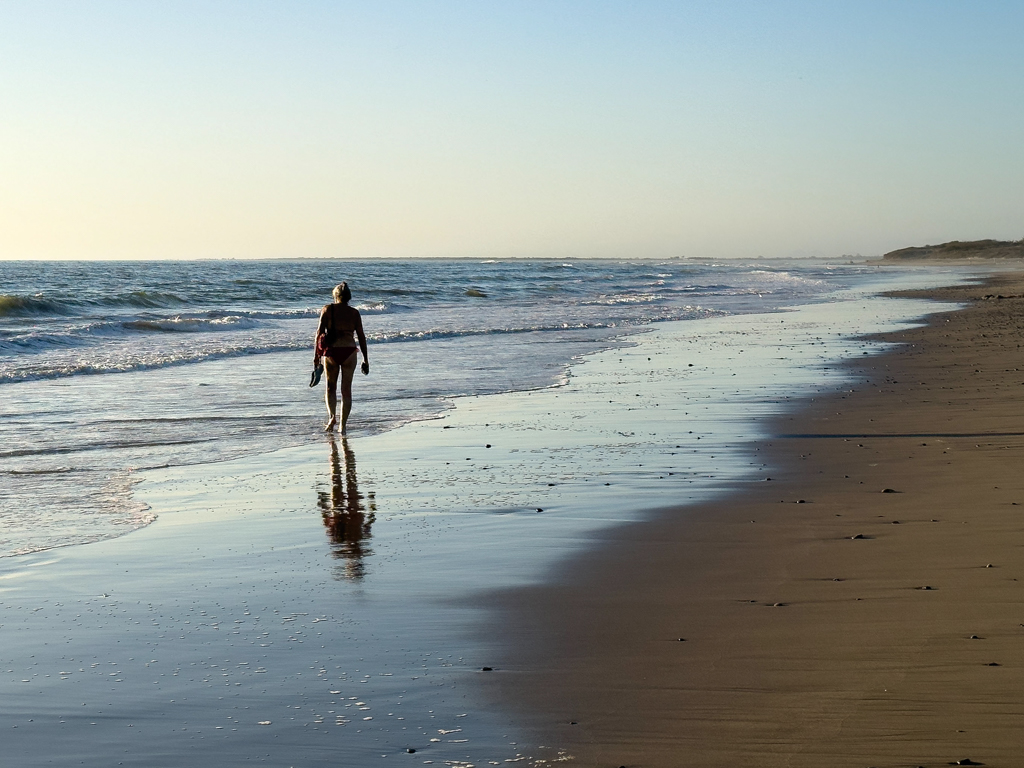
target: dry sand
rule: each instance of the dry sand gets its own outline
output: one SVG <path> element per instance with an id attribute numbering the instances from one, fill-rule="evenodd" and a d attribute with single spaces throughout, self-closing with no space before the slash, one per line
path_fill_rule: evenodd
<path id="1" fill-rule="evenodd" d="M 605 530 L 602 544 L 569 562 L 551 583 L 501 596 L 511 653 L 495 683 L 521 707 L 522 716 L 552 743 L 568 747 L 580 766 L 941 766 L 968 759 L 989 766 L 1024 765 L 1024 357 L 1024 279 L 1008 275 L 981 286 L 927 292 L 935 298 L 968 301 L 966 309 L 934 315 L 927 326 L 887 335 L 895 350 L 850 365 L 860 382 L 777 421 L 774 438 L 761 447 L 773 478 L 714 504 L 659 512 L 649 521 Z M 988 293 L 1008 298 L 980 300 Z"/>

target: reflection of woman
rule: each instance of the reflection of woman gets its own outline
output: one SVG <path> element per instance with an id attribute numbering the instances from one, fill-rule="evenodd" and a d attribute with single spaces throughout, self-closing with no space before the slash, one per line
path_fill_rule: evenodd
<path id="1" fill-rule="evenodd" d="M 325 526 L 336 556 L 346 561 L 343 576 L 347 579 L 361 579 L 365 569 L 363 559 L 373 553 L 365 541 L 370 539 L 375 507 L 371 497 L 368 515 L 363 502 L 363 496 L 358 489 L 354 454 L 345 440 L 342 440 L 342 452 L 339 453 L 337 442 L 331 437 L 331 488 L 329 492 L 318 491 L 318 505 L 321 510 Z"/>
<path id="2" fill-rule="evenodd" d="M 346 282 L 342 282 L 333 289 L 334 304 L 325 305 L 322 309 L 316 335 L 316 356 L 323 359 L 327 379 L 325 399 L 330 418 L 325 427 L 325 431 L 333 430 L 337 422 L 336 408 L 337 396 L 336 390 L 340 372 L 342 397 L 341 435 L 345 435 L 352 399 L 352 382 L 356 365 L 356 350 L 361 351 L 363 359 L 361 369 L 364 375 L 369 373 L 366 338 L 363 330 L 360 313 L 349 305 L 351 294 Z"/>

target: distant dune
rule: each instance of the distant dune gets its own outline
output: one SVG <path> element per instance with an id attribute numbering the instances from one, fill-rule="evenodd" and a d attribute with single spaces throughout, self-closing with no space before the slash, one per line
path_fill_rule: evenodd
<path id="1" fill-rule="evenodd" d="M 1002 241 L 987 239 L 967 242 L 953 241 L 937 245 L 929 245 L 905 248 L 886 253 L 883 257 L 883 261 L 934 260 L 1005 259 L 1024 259 L 1024 241 Z"/>

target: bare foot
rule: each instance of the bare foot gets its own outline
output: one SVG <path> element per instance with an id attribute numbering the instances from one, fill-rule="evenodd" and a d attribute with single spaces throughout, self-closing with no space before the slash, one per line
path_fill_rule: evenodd
<path id="1" fill-rule="evenodd" d="M 332 432 L 337 422 L 336 417 L 332 416 L 324 428 L 324 432 Z"/>

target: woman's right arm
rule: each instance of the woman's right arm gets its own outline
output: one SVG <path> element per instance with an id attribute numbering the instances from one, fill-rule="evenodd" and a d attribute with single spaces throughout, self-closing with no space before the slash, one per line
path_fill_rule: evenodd
<path id="1" fill-rule="evenodd" d="M 314 339 L 314 345 L 317 339 L 327 330 L 327 321 L 328 305 L 325 305 L 322 309 L 320 315 L 319 320 Z"/>
<path id="2" fill-rule="evenodd" d="M 322 333 L 326 332 L 326 319 L 328 308 L 325 304 L 321 311 L 317 329 L 314 338 L 314 367 L 320 363 L 320 358 L 319 341 Z"/>

